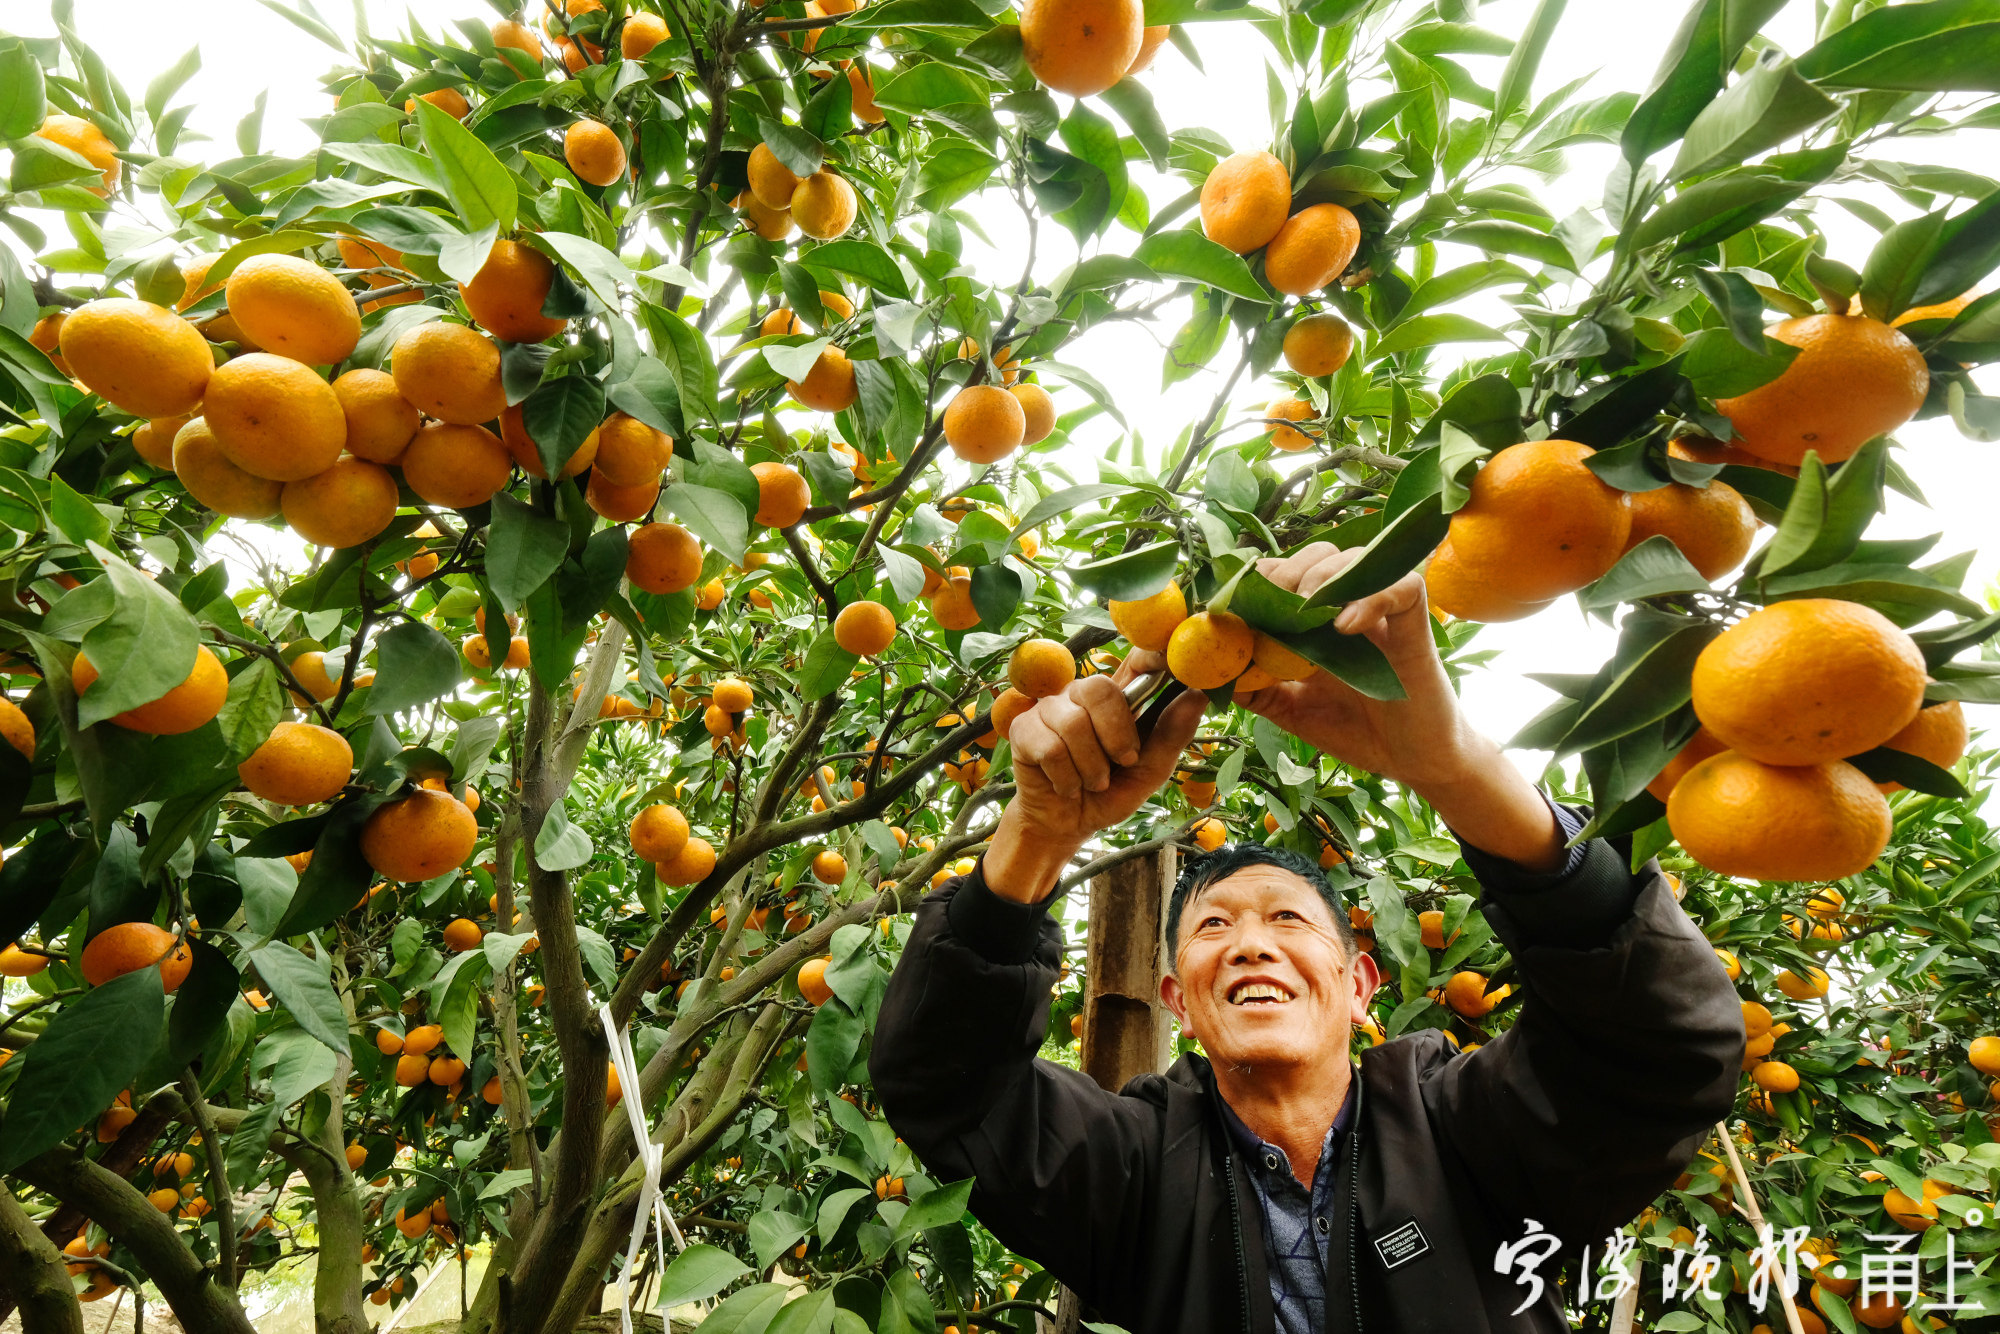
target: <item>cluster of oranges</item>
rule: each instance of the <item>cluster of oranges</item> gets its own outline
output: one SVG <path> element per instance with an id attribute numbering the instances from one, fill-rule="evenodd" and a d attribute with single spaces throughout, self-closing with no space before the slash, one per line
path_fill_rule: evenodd
<path id="1" fill-rule="evenodd" d="M 747 162 L 748 190 L 735 201 L 753 231 L 768 240 L 781 241 L 789 238 L 795 228 L 818 241 L 840 238 L 852 227 L 858 215 L 859 200 L 851 181 L 824 166 L 802 178 L 788 169 L 767 144 L 761 142 L 752 149 Z"/>
<path id="2" fill-rule="evenodd" d="M 1211 611 L 1189 613 L 1185 597 L 1177 583 L 1171 582 L 1149 597 L 1129 601 L 1111 600 L 1108 605 L 1113 625 L 1135 648 L 1165 653 L 1169 672 L 1189 687 L 1207 691 L 1231 684 L 1238 695 L 1266 689 L 1279 683 L 1305 680 L 1320 669 L 1267 633 L 1255 629 L 1234 613 Z"/>
<path id="3" fill-rule="evenodd" d="M 1022 53 L 1027 66 L 1041 84 L 1052 90 L 1080 98 L 1104 92 L 1125 78 L 1147 70 L 1172 32 L 1170 25 L 1146 26 L 1140 0 L 1024 0 L 1019 13 Z"/>
<path id="4" fill-rule="evenodd" d="M 671 886 L 694 885 L 705 879 L 716 864 L 717 854 L 709 841 L 694 835 L 684 813 L 671 804 L 655 803 L 640 810 L 629 823 L 628 836 L 635 855 L 655 865 L 655 873 L 661 883 Z"/>
<path id="5" fill-rule="evenodd" d="M 1265 151 L 1246 151 L 1222 160 L 1206 177 L 1200 195 L 1200 213 L 1205 236 L 1239 256 L 1262 250 L 1264 278 L 1279 294 L 1303 298 L 1317 292 L 1344 274 L 1358 251 L 1361 235 L 1358 221 L 1349 209 L 1334 203 L 1313 204 L 1294 212 L 1291 177 L 1279 158 Z"/>
<path id="6" fill-rule="evenodd" d="M 1002 383 L 969 385 L 959 390 L 947 406 L 942 421 L 943 437 L 955 455 L 966 462 L 982 465 L 998 462 L 1020 448 L 1046 439 L 1055 428 L 1057 417 L 1052 396 L 1036 382 L 1023 380 L 1011 347 L 997 350 L 992 360 Z M 979 344 L 967 337 L 958 348 L 960 359 L 979 360 Z"/>
<path id="7" fill-rule="evenodd" d="M 1918 755 L 1942 767 L 1957 761 L 1968 743 L 1962 710 L 1955 701 L 1924 708 L 1925 658 L 1912 638 L 1872 608 L 1837 599 L 1801 598 L 1758 609 L 1725 631 L 1703 650 L 1692 671 L 1692 703 L 1702 727 L 1648 789 L 1666 801 L 1671 831 L 1693 859 L 1722 874 L 1772 880 L 1832 880 L 1857 873 L 1873 861 L 1888 841 L 1892 818 L 1882 790 L 1846 759 L 1884 745 Z"/>

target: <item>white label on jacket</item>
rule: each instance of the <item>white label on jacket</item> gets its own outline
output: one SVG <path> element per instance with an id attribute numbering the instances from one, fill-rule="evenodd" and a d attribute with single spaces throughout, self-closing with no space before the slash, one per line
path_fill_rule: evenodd
<path id="1" fill-rule="evenodd" d="M 1392 1270 L 1429 1252 L 1431 1246 L 1413 1217 L 1385 1235 L 1374 1239 L 1373 1243 L 1386 1268 Z"/>

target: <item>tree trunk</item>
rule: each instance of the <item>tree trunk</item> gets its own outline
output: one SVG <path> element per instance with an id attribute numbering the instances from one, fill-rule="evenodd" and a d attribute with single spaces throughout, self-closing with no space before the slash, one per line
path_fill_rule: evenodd
<path id="1" fill-rule="evenodd" d="M 232 1291 L 216 1281 L 214 1273 L 195 1258 L 178 1236 L 170 1217 L 161 1213 L 130 1183 L 65 1147 L 47 1152 L 14 1169 L 16 1177 L 76 1208 L 133 1252 L 184 1328 L 210 1334 L 256 1334 Z"/>
<path id="2" fill-rule="evenodd" d="M 332 1100 L 332 1109 L 315 1135 L 288 1156 L 306 1178 L 316 1207 L 318 1238 L 313 1297 L 316 1334 L 368 1334 L 370 1324 L 364 1308 L 362 1251 L 365 1238 L 361 1196 L 357 1182 L 346 1162 L 343 1107 L 345 1088 L 353 1065 L 344 1054 L 337 1059 L 334 1075 L 323 1088 Z"/>
<path id="3" fill-rule="evenodd" d="M 1171 952 L 1164 944 L 1164 918 L 1177 870 L 1177 852 L 1171 847 L 1114 866 L 1091 881 L 1081 1068 L 1106 1090 L 1116 1092 L 1138 1074 L 1164 1071 L 1171 1062 L 1173 1018 L 1160 999 L 1160 981 L 1170 966 Z"/>
<path id="4" fill-rule="evenodd" d="M 38 1228 L 9 1190 L 0 1189 L 0 1288 L 19 1309 L 24 1334 L 82 1334 L 82 1312 L 60 1250 Z"/>

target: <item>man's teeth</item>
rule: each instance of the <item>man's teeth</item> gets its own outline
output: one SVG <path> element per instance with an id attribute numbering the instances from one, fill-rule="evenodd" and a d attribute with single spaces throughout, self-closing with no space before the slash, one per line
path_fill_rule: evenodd
<path id="1" fill-rule="evenodd" d="M 1229 999 L 1232 1004 L 1240 1005 L 1252 1002 L 1288 1003 L 1293 997 L 1290 992 L 1271 984 L 1248 984 L 1236 990 Z"/>

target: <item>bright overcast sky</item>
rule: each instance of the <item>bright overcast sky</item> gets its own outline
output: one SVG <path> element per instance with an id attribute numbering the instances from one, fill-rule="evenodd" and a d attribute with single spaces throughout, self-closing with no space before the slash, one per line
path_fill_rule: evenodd
<path id="1" fill-rule="evenodd" d="M 314 141 L 299 119 L 327 112 L 318 77 L 339 59 L 335 52 L 251 0 L 220 0 L 191 23 L 188 8 L 146 0 L 75 0 L 80 36 L 99 49 L 135 97 L 192 43 L 200 43 L 204 67 L 176 99 L 198 104 L 190 125 L 217 142 L 183 144 L 187 155 L 233 153 L 234 128 L 261 90 L 269 89 L 264 139 L 267 151 L 304 152 Z M 1988 511 L 2000 484 L 1996 448 L 1962 440 L 1947 418 L 1912 425 L 1900 434 L 1902 464 L 1930 499 L 1930 511 L 1896 497 L 1878 531 L 1886 537 L 1944 532 L 1937 556 L 1979 547 L 1967 592 L 1982 600 L 2000 562 Z M 1146 78 L 1171 129 L 1207 126 L 1239 148 L 1265 148 L 1271 140 L 1262 69 L 1268 47 L 1245 23 L 1195 25 L 1204 74 L 1168 45 Z M 1492 669 L 1475 674 L 1465 691 L 1480 726 L 1503 741 L 1551 699 L 1522 673 L 1594 669 L 1611 651 L 1611 631 L 1586 621 L 1567 597 L 1534 619 L 1486 629 L 1478 643 L 1502 651 Z M 1684 8 L 1677 0 L 1642 5 L 1627 0 L 1573 0 L 1542 62 L 1538 93 L 1595 70 L 1591 94 L 1645 89 Z M 1155 459 L 1212 398 L 1221 372 L 1197 375 L 1162 394 L 1158 378 L 1163 345 L 1187 314 L 1171 307 L 1150 335 L 1124 323 L 1087 336 L 1065 356 L 1106 383 Z M 496 18 L 482 0 L 354 0 L 377 33 L 400 32 L 409 13 L 433 33 L 455 18 Z M 1530 185 L 1556 217 L 1594 201 L 1616 150 L 1593 146 L 1571 151 L 1571 169 L 1559 180 Z M 1918 140 L 1889 145 L 1885 155 L 1990 170 L 2000 136 L 1990 131 L 1956 141 Z M 981 217 L 996 242 L 989 277 L 1009 284 L 1020 271 L 1024 234 L 1012 203 L 997 195 Z M 1820 212 L 1832 256 L 1859 268 L 1874 233 L 1837 206 Z M 1118 426 L 1102 416 L 1082 429 L 1061 461 L 1080 480 L 1091 480 L 1091 458 L 1111 442 Z M 1795 0 L 1766 33 L 1794 55 L 1810 44 L 1813 4 Z M 35 0 L 3 0 L 0 25 L 37 37 L 53 32 L 46 7 Z M 1533 0 L 1500 0 L 1480 6 L 1479 24 L 1511 36 L 1526 23 Z M 1036 276 L 1046 283 L 1077 257 L 1067 232 L 1045 227 Z M 1145 179 L 1157 208 L 1186 189 L 1134 165 L 1134 179 Z M 1234 417 L 1241 421 L 1274 394 L 1266 383 L 1241 392 Z M 1109 253 L 1129 253 L 1137 237 L 1117 226 L 1099 245 Z M 1491 86 L 1503 63 L 1495 58 L 1459 57 Z M 352 9 L 339 1 L 322 6 L 332 27 L 351 32 Z M 1909 209 L 1879 190 L 1854 192 L 1904 216 Z M 1076 407 L 1079 391 L 1051 385 L 1062 408 Z M 1440 257 L 1440 270 L 1480 258 L 1467 252 Z M 1506 322 L 1504 307 L 1469 311 L 1497 325 Z M 1521 753 L 1515 760 L 1534 774 L 1545 756 Z M 2000 393 L 2000 376 L 1987 372 L 1986 393 Z"/>

